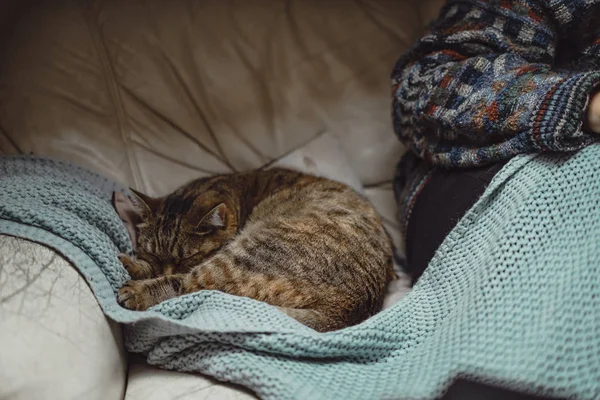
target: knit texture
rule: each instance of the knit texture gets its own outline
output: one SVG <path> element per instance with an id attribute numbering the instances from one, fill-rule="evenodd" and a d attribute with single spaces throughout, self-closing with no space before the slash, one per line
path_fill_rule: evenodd
<path id="1" fill-rule="evenodd" d="M 126 310 L 116 304 L 115 293 L 128 276 L 115 257 L 118 251 L 131 251 L 126 232 L 109 202 L 112 190 L 121 188 L 93 174 L 52 160 L 18 157 L 0 158 L 0 232 L 52 245 L 73 262 L 91 286 L 108 318 L 125 323 L 127 349 L 145 354 L 150 364 L 181 371 L 195 371 L 247 386 L 265 399 L 430 399 L 440 394 L 457 377 L 466 377 L 519 390 L 557 396 L 591 399 L 600 396 L 600 182 L 600 146 L 593 145 L 573 155 L 539 156 L 518 156 L 499 172 L 483 196 L 451 232 L 414 289 L 397 304 L 357 326 L 323 335 L 304 327 L 267 304 L 217 292 L 205 291 L 170 300 L 142 313 Z"/>
<path id="2" fill-rule="evenodd" d="M 464 168 L 481 166 L 510 159 L 519 154 L 575 151 L 600 140 L 600 135 L 581 130 L 589 97 L 600 82 L 600 0 L 448 0 L 424 36 L 419 39 L 411 49 L 398 60 L 392 72 L 393 118 L 396 135 L 422 160 L 420 168 L 407 168 L 412 162 L 402 161 L 396 171 L 397 200 L 400 208 L 400 218 L 405 226 L 417 193 L 433 168 Z"/>
<path id="3" fill-rule="evenodd" d="M 448 167 L 464 167 L 482 165 L 501 160 L 506 160 L 518 154 L 548 151 L 570 151 L 579 149 L 593 142 L 595 135 L 581 131 L 585 108 L 594 87 L 600 83 L 600 0 L 521 0 L 509 1 L 487 0 L 449 0 L 427 32 L 397 63 L 392 74 L 394 125 L 399 138 L 430 164 Z"/>

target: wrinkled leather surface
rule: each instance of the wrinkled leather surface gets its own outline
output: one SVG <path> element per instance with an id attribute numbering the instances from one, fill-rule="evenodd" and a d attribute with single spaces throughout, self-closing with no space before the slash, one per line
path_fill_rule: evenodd
<path id="1" fill-rule="evenodd" d="M 37 399 L 52 400 L 82 399 L 97 400 L 120 399 L 124 393 L 126 366 L 126 356 L 123 347 L 120 326 L 106 320 L 86 282 L 66 260 L 52 250 L 41 245 L 16 238 L 0 235 L 0 399 L 27 400 Z"/>
<path id="2" fill-rule="evenodd" d="M 432 17 L 443 0 L 203 0 L 0 0 L 0 153 L 31 152 L 72 161 L 152 195 L 165 194 L 191 178 L 258 167 L 306 144 L 325 131 L 338 136 L 353 170 L 365 187 L 365 192 L 385 219 L 387 227 L 395 231 L 395 206 L 389 181 L 403 149 L 393 134 L 390 115 L 390 71 L 396 59 L 422 31 L 425 20 Z M 180 381 L 176 372 L 164 375 L 156 374 L 154 398 L 169 399 L 177 390 L 166 387 Z M 145 385 L 135 382 L 140 376 L 146 383 L 153 369 L 133 368 L 127 398 L 144 397 Z M 109 365 L 115 360 L 111 342 L 106 340 L 107 352 L 101 365 Z M 114 379 L 115 392 L 103 398 L 118 398 L 125 381 Z M 210 388 L 211 398 L 234 392 Z M 98 385 L 108 384 L 107 375 L 97 374 Z M 32 385 L 43 385 L 32 376 Z M 122 378 L 122 369 L 114 372 Z"/>
<path id="3" fill-rule="evenodd" d="M 362 182 L 368 185 L 389 179 L 401 151 L 390 125 L 389 75 L 394 61 L 421 28 L 418 10 L 408 1 L 370 0 L 366 1 L 327 0 L 268 1 L 264 0 L 210 1 L 115 0 L 109 1 L 48 0 L 35 2 L 35 7 L 24 7 L 18 18 L 13 19 L 1 52 L 11 58 L 4 59 L 0 79 L 0 120 L 3 133 L 2 150 L 48 154 L 72 160 L 152 194 L 164 193 L 192 178 L 202 175 L 254 168 L 297 147 L 325 130 L 339 135 Z"/>

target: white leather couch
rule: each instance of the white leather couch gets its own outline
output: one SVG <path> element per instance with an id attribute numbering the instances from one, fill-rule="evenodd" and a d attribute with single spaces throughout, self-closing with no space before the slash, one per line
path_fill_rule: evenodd
<path id="1" fill-rule="evenodd" d="M 390 177 L 403 150 L 393 133 L 390 115 L 390 72 L 397 57 L 415 40 L 443 1 L 413 0 L 206 0 L 202 1 L 166 0 L 3 0 L 0 4 L 0 153 L 33 153 L 68 160 L 153 195 L 165 194 L 190 179 L 211 174 L 255 168 L 304 146 L 325 132 L 337 137 L 352 169 L 399 242 Z M 0 399 L 128 399 L 252 399 L 247 391 L 200 376 L 157 370 L 123 351 L 120 327 L 105 318 L 85 282 L 67 261 L 51 249 L 17 238 L 0 236 Z"/>

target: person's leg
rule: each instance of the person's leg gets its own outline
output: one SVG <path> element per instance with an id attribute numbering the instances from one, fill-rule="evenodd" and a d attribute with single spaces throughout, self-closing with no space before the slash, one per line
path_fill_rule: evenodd
<path id="1" fill-rule="evenodd" d="M 445 238 L 483 193 L 493 178 L 506 163 L 502 163 L 483 168 L 464 170 L 449 170 L 437 169 L 429 171 L 425 184 L 418 191 L 414 198 L 406 226 L 406 269 L 415 282 L 422 274 Z M 449 386 L 441 400 L 502 399 L 529 400 L 545 400 L 550 398 L 520 393 L 512 390 L 466 379 L 459 379 Z M 400 167 L 409 175 L 411 170 L 421 177 L 424 171 L 418 160 L 406 159 Z M 396 187 L 397 193 L 401 193 L 406 186 L 411 184 L 411 178 L 405 174 L 396 180 L 396 185 L 405 187 Z"/>
<path id="2" fill-rule="evenodd" d="M 433 169 L 427 182 L 416 197 L 407 222 L 406 232 L 406 269 L 415 282 L 422 274 L 437 250 L 445 238 L 463 216 L 470 209 L 483 193 L 495 175 L 505 163 L 500 163 L 487 167 L 473 169 L 455 170 Z"/>

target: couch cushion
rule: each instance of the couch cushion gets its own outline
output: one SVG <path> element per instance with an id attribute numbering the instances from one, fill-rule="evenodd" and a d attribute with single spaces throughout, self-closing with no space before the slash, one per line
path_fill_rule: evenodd
<path id="1" fill-rule="evenodd" d="M 186 181 L 202 175 L 257 167 L 305 143 L 326 130 L 339 136 L 362 183 L 369 185 L 389 179 L 402 150 L 391 128 L 389 75 L 394 62 L 421 29 L 419 10 L 411 1 L 366 0 L 360 2 L 307 0 L 283 1 L 246 0 L 201 2 L 145 0 L 77 2 L 73 0 L 38 1 L 13 18 L 0 47 L 3 64 L 0 74 L 0 150 L 40 153 L 71 160 L 154 195 L 167 192 Z"/>
<path id="2" fill-rule="evenodd" d="M 318 136 L 303 146 L 289 153 L 274 161 L 268 168 L 280 167 L 294 170 L 317 176 L 323 177 L 343 183 L 351 187 L 358 192 L 364 194 L 364 189 L 354 170 L 353 169 L 338 137 L 327 132 L 322 135 Z"/>
<path id="3" fill-rule="evenodd" d="M 284 167 L 336 180 L 345 183 L 369 197 L 385 220 L 386 228 L 397 238 L 397 227 L 392 216 L 396 207 L 391 190 L 384 188 L 371 188 L 366 193 L 351 166 L 338 137 L 327 132 L 277 160 L 269 167 Z M 203 399 L 248 400 L 256 398 L 244 389 L 227 383 L 223 383 L 199 374 L 189 374 L 171 371 L 165 371 L 149 365 L 136 356 L 129 369 L 126 400 L 136 400 Z M 392 306 L 410 290 L 410 280 L 403 273 L 401 279 L 395 280 L 389 285 L 384 304 L 385 308 Z"/>
<path id="4" fill-rule="evenodd" d="M 191 374 L 158 369 L 145 363 L 142 359 L 134 356 L 130 365 L 126 395 L 124 400 L 202 400 L 207 399 L 230 400 L 252 400 L 257 398 L 245 388 L 228 383 L 220 382 L 212 378 L 197 374 Z"/>

